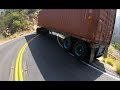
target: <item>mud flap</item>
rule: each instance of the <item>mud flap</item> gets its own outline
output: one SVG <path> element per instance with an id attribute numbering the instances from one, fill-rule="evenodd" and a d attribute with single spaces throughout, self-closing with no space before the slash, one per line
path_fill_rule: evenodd
<path id="1" fill-rule="evenodd" d="M 105 58 L 107 58 L 108 48 L 108 46 L 106 46 L 103 56 Z"/>

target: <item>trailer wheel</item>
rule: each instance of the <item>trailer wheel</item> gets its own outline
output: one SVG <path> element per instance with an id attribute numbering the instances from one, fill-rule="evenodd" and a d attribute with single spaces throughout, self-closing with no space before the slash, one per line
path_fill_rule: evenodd
<path id="1" fill-rule="evenodd" d="M 36 31 L 37 34 L 40 34 L 40 28 L 37 28 Z"/>
<path id="2" fill-rule="evenodd" d="M 84 60 L 85 59 L 86 60 L 90 55 L 90 49 L 86 43 L 82 41 L 80 41 L 76 43 L 73 48 L 73 52 L 75 56 L 77 59 L 81 59 Z"/>
<path id="3" fill-rule="evenodd" d="M 72 41 L 70 37 L 68 37 L 64 39 L 63 42 L 63 47 L 66 51 L 70 51 L 72 47 Z"/>
<path id="4" fill-rule="evenodd" d="M 49 30 L 46 28 L 40 27 L 42 28 L 37 28 L 36 31 L 37 34 L 45 34 L 43 35 L 49 34 Z"/>

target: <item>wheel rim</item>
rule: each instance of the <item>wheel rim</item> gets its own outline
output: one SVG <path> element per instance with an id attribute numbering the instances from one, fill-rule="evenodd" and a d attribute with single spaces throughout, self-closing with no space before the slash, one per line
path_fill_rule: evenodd
<path id="1" fill-rule="evenodd" d="M 82 45 L 77 45 L 75 48 L 75 53 L 77 56 L 81 56 L 84 52 L 84 49 Z"/>
<path id="2" fill-rule="evenodd" d="M 71 41 L 69 40 L 65 40 L 64 43 L 64 48 L 67 49 L 71 47 Z"/>

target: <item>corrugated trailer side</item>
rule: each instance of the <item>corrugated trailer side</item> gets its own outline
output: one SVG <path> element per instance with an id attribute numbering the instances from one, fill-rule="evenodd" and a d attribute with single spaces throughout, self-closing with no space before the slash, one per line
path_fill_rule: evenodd
<path id="1" fill-rule="evenodd" d="M 101 45 L 109 45 L 112 37 L 112 35 L 114 28 L 115 21 L 116 15 L 116 10 L 114 9 L 100 9 L 98 23 L 98 27 L 96 31 L 95 42 L 96 42 Z"/>
<path id="2" fill-rule="evenodd" d="M 77 38 L 85 40 L 89 42 L 94 42 L 94 38 L 93 35 L 94 35 L 97 28 L 97 20 L 95 19 L 98 19 L 98 14 L 96 13 L 100 12 L 98 10 L 86 9 L 44 9 L 43 11 L 39 13 L 38 25 L 41 26 L 42 26 L 46 27 L 50 29 L 50 28 L 57 32 L 64 33 L 68 34 L 69 35 L 73 36 Z"/>

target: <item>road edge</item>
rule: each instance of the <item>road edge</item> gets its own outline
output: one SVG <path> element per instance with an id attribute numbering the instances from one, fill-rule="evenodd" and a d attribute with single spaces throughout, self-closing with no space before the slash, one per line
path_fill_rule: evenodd
<path id="1" fill-rule="evenodd" d="M 0 43 L 0 46 L 7 43 L 12 41 L 23 37 L 33 33 L 36 33 L 36 31 L 34 31 L 29 33 L 28 33 L 16 38 L 14 38 L 2 43 Z"/>

